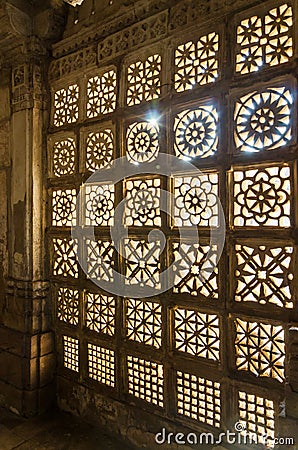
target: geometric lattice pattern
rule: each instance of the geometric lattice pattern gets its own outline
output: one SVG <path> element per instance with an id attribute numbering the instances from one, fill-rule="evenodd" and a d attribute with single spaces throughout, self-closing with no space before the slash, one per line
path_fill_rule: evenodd
<path id="1" fill-rule="evenodd" d="M 161 184 L 160 179 L 153 178 L 155 179 L 139 179 L 129 180 L 125 182 L 126 193 L 125 216 L 125 226 L 161 226 L 160 208 Z"/>
<path id="2" fill-rule="evenodd" d="M 216 108 L 211 104 L 205 104 L 193 110 L 185 110 L 176 115 L 174 124 L 175 140 L 175 150 L 176 156 L 183 159 L 199 157 L 204 158 L 212 155 L 217 151 L 218 133 L 217 129 L 218 125 L 218 116 Z"/>
<path id="3" fill-rule="evenodd" d="M 203 36 L 196 42 L 190 41 L 177 47 L 175 54 L 175 88 L 177 92 L 182 92 L 191 89 L 196 85 L 203 85 L 215 82 L 219 75 L 219 35 L 213 32 Z"/>
<path id="4" fill-rule="evenodd" d="M 218 361 L 219 359 L 220 344 L 219 319 L 217 315 L 211 314 L 200 313 L 196 311 L 179 308 L 175 310 L 175 348 L 180 351 L 188 353 L 194 356 L 206 358 Z"/>
<path id="5" fill-rule="evenodd" d="M 236 332 L 236 339 L 235 343 L 236 351 L 236 365 L 238 370 L 244 370 L 249 371 L 255 375 L 274 378 L 280 382 L 284 381 L 285 345 L 284 330 L 282 326 L 276 326 L 271 324 L 243 321 L 238 318 L 235 320 Z"/>
<path id="6" fill-rule="evenodd" d="M 58 276 L 78 278 L 78 268 L 76 254 L 77 248 L 77 244 L 72 240 L 68 238 L 53 238 L 53 248 L 54 252 L 53 257 L 53 275 Z"/>
<path id="7" fill-rule="evenodd" d="M 200 176 L 190 177 L 192 176 L 174 176 L 174 194 L 175 198 L 174 219 L 174 227 L 188 226 L 217 227 L 218 225 L 218 175 L 215 173 L 207 173 Z"/>
<path id="8" fill-rule="evenodd" d="M 214 427 L 219 428 L 221 423 L 221 401 L 220 384 L 188 373 L 177 371 L 177 413 L 179 414 Z"/>
<path id="9" fill-rule="evenodd" d="M 96 76 L 89 79 L 87 86 L 87 118 L 93 118 L 101 115 L 110 113 L 114 111 L 116 106 L 117 84 L 116 75 L 116 71 L 113 69 L 104 73 L 100 76 Z"/>
<path id="10" fill-rule="evenodd" d="M 161 347 L 162 325 L 162 317 L 161 313 L 162 309 L 160 304 L 156 302 L 145 301 L 141 300 L 128 299 L 126 302 L 126 319 L 127 337 L 128 339 L 158 348 Z"/>
<path id="11" fill-rule="evenodd" d="M 79 117 L 79 86 L 75 84 L 68 87 L 68 88 L 57 91 L 54 96 L 54 115 L 53 120 L 54 126 L 59 127 L 66 124 L 73 123 L 77 121 Z"/>
<path id="12" fill-rule="evenodd" d="M 284 4 L 270 10 L 263 18 L 255 15 L 248 18 L 249 19 L 242 20 L 237 30 L 237 43 L 236 72 L 243 74 L 249 73 L 257 71 L 264 66 L 273 66 L 287 62 L 293 56 L 293 45 L 292 34 L 293 16 L 291 6 Z"/>
<path id="13" fill-rule="evenodd" d="M 52 152 L 53 154 L 53 172 L 54 176 L 59 177 L 73 174 L 75 169 L 75 157 L 76 147 L 75 140 L 71 138 L 66 139 L 57 141 L 54 143 Z"/>
<path id="14" fill-rule="evenodd" d="M 275 167 L 257 168 L 250 168 L 252 169 L 234 171 L 234 226 L 255 226 L 290 227 L 290 202 L 291 186 L 290 179 L 291 175 L 289 166 L 273 166 Z"/>
<path id="15" fill-rule="evenodd" d="M 109 349 L 88 343 L 88 373 L 89 377 L 100 383 L 113 387 L 115 386 L 115 358 L 114 351 Z"/>
<path id="16" fill-rule="evenodd" d="M 66 190 L 54 190 L 52 196 L 52 226 L 72 226 L 76 224 L 76 189 L 68 189 Z"/>
<path id="17" fill-rule="evenodd" d="M 137 285 L 141 287 L 151 287 L 156 289 L 160 289 L 160 276 L 159 271 L 160 267 L 160 263 L 159 259 L 160 255 L 160 241 L 148 242 L 144 240 L 139 241 L 131 239 L 124 239 L 124 251 L 126 275 L 125 283 L 131 285 Z"/>
<path id="18" fill-rule="evenodd" d="M 164 384 L 163 366 L 159 364 L 132 356 L 127 355 L 128 384 L 128 392 L 136 397 L 158 406 L 163 407 L 163 382 Z"/>
<path id="19" fill-rule="evenodd" d="M 258 395 L 250 394 L 239 390 L 238 395 L 238 400 L 239 416 L 240 422 L 245 426 L 245 433 L 256 435 L 260 444 L 264 444 L 264 436 L 266 436 L 266 443 L 268 447 L 274 447 L 275 425 L 275 414 L 273 401 Z"/>
<path id="20" fill-rule="evenodd" d="M 159 128 L 158 124 L 142 121 L 144 122 L 135 122 L 130 125 L 127 130 L 127 158 L 130 163 L 136 164 L 153 161 L 157 157 L 159 150 Z"/>
<path id="21" fill-rule="evenodd" d="M 97 241 L 86 239 L 87 255 L 87 270 L 88 278 L 102 280 L 108 282 L 113 282 L 114 255 L 114 247 L 111 242 L 99 240 Z"/>
<path id="22" fill-rule="evenodd" d="M 67 323 L 71 325 L 78 325 L 79 321 L 79 291 L 69 288 L 59 288 L 57 298 L 57 316 L 60 321 Z"/>
<path id="23" fill-rule="evenodd" d="M 265 150 L 271 150 L 285 146 L 291 141 L 292 135 L 292 124 L 293 96 L 290 90 L 285 87 L 272 87 L 262 91 L 254 91 L 240 98 L 235 107 L 234 117 L 235 121 L 235 142 L 237 151 L 257 152 Z"/>
<path id="24" fill-rule="evenodd" d="M 87 138 L 86 145 L 86 168 L 90 171 L 95 171 L 101 169 L 110 167 L 111 163 L 113 159 L 114 147 L 114 134 L 112 130 L 108 128 L 106 128 L 98 132 L 93 132 L 89 133 Z"/>
<path id="25" fill-rule="evenodd" d="M 272 247 L 263 245 L 256 246 L 252 245 L 235 245 L 236 257 L 236 267 L 235 274 L 236 282 L 235 301 L 241 302 L 256 302 L 263 305 L 270 303 L 283 308 L 293 308 L 293 299 L 291 289 L 291 282 L 294 278 L 292 265 L 293 251 L 293 247 L 287 246 Z"/>
<path id="26" fill-rule="evenodd" d="M 115 329 L 115 309 L 116 305 L 115 298 L 111 296 L 100 294 L 90 293 L 86 293 L 86 307 L 85 313 L 86 327 L 93 331 L 99 332 L 110 335 L 110 336 L 114 335 Z"/>
<path id="27" fill-rule="evenodd" d="M 209 299 L 218 299 L 218 287 L 217 283 L 218 269 L 216 266 L 217 250 L 217 245 L 212 245 L 188 244 L 182 242 L 180 243 L 173 243 L 173 249 L 174 261 L 173 265 L 174 281 L 174 285 L 173 292 L 177 294 L 182 294 L 186 293 L 191 295 Z"/>
<path id="28" fill-rule="evenodd" d="M 86 200 L 85 215 L 85 226 L 109 226 L 113 225 L 114 221 L 114 184 L 106 185 L 101 184 L 95 185 L 86 184 L 85 189 Z"/>
<path id="29" fill-rule="evenodd" d="M 157 54 L 150 56 L 144 61 L 138 61 L 130 65 L 127 70 L 127 80 L 128 84 L 127 93 L 127 105 L 131 106 L 139 104 L 143 101 L 149 101 L 158 98 L 160 95 L 161 79 L 160 81 L 161 63 L 161 56 Z"/>
<path id="30" fill-rule="evenodd" d="M 63 335 L 63 357 L 64 367 L 76 372 L 79 372 L 79 340 L 68 336 Z"/>

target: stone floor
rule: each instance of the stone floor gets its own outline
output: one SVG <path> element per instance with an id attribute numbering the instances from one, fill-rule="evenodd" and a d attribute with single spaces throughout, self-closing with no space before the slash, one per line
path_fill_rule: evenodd
<path id="1" fill-rule="evenodd" d="M 68 414 L 57 411 L 53 411 L 37 418 L 27 419 L 22 418 L 0 408 L 0 450 L 100 450 L 132 450 L 132 448 L 114 438 L 110 437 L 102 430 L 92 425 L 86 423 Z"/>

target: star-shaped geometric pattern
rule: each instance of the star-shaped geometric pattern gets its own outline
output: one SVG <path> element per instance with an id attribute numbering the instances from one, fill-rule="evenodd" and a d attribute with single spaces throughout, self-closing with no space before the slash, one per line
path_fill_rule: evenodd
<path id="1" fill-rule="evenodd" d="M 130 299 L 126 301 L 126 316 L 127 338 L 141 343 L 159 348 L 161 347 L 162 322 L 161 309 L 161 304 L 155 302 Z"/>

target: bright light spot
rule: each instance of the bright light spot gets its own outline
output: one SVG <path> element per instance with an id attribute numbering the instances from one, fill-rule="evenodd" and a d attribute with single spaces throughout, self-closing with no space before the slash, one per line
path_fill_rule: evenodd
<path id="1" fill-rule="evenodd" d="M 158 127 L 160 117 L 156 111 L 155 111 L 148 113 L 147 119 L 148 123 L 155 127 Z"/>

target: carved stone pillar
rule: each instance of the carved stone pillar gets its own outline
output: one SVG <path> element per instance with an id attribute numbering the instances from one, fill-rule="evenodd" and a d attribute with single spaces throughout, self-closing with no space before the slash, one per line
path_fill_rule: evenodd
<path id="1" fill-rule="evenodd" d="M 0 180 L 5 190 L 2 200 L 6 206 L 0 212 L 2 219 L 0 237 L 0 264 L 2 258 L 3 262 L 0 271 L 0 284 L 3 288 L 4 295 L 0 295 L 0 357 L 0 403 L 14 411 L 27 416 L 36 414 L 48 408 L 55 398 L 54 379 L 55 364 L 54 339 L 50 324 L 51 312 L 49 301 L 49 287 L 46 274 L 45 212 L 46 208 L 46 135 L 49 106 L 46 75 L 49 55 L 46 44 L 49 37 L 44 35 L 46 29 L 53 30 L 49 23 L 45 26 L 45 20 L 56 16 L 43 10 L 38 17 L 32 17 L 32 11 L 20 11 L 16 8 L 6 4 L 5 8 L 6 16 L 1 15 L 0 48 L 2 55 L 3 90 L 7 98 L 5 107 L 0 108 Z M 41 34 L 33 30 L 37 23 L 41 28 Z M 42 35 L 43 40 L 34 36 Z M 2 147 L 6 149 L 5 158 Z"/>

